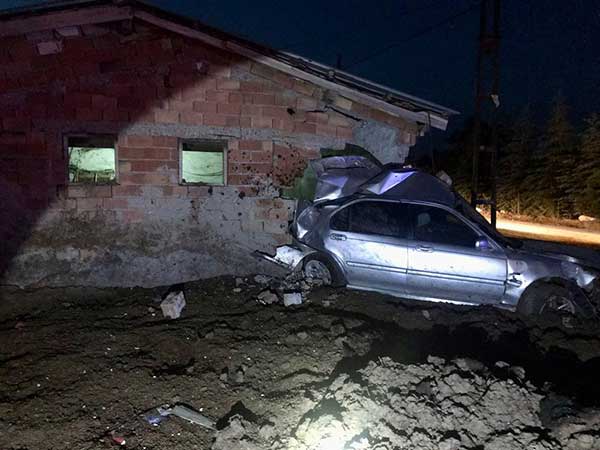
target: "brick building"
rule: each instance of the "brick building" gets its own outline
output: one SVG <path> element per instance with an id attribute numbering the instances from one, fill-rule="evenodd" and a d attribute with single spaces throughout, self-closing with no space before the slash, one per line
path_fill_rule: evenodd
<path id="1" fill-rule="evenodd" d="M 292 187 L 311 159 L 319 158 L 323 149 L 342 150 L 350 143 L 365 149 L 382 162 L 403 161 L 411 144 L 431 126 L 443 129 L 453 111 L 289 54 L 275 51 L 138 2 L 81 2 L 6 12 L 0 16 L 0 193 L 3 282 L 25 286 L 54 285 L 159 285 L 229 273 L 245 273 L 260 269 L 250 254 L 254 249 L 267 250 L 288 240 L 287 227 L 296 202 L 281 195 L 283 189 Z"/>

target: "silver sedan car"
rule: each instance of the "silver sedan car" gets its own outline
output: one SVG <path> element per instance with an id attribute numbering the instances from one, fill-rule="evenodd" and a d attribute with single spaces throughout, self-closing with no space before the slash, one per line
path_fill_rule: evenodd
<path id="1" fill-rule="evenodd" d="M 316 201 L 299 214 L 292 227 L 296 244 L 278 249 L 279 260 L 286 260 L 289 267 L 304 271 L 306 277 L 320 279 L 324 283 L 380 292 L 402 297 L 428 301 L 441 301 L 461 304 L 494 305 L 529 314 L 539 314 L 550 311 L 593 316 L 599 271 L 568 255 L 545 253 L 526 249 L 520 241 L 509 239 L 499 233 L 459 195 L 436 177 L 415 170 L 398 169 L 383 171 L 363 183 L 355 183 L 349 195 L 341 189 L 332 190 L 331 186 L 347 186 L 343 176 L 320 185 L 323 196 L 317 192 Z"/>

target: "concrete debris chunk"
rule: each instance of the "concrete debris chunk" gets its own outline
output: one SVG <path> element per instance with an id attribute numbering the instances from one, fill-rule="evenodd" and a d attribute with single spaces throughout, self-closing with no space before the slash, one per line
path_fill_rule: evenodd
<path id="1" fill-rule="evenodd" d="M 265 285 L 269 283 L 271 279 L 271 277 L 261 274 L 259 274 L 254 277 L 254 282 L 258 284 Z"/>
<path id="2" fill-rule="evenodd" d="M 240 384 L 244 382 L 245 378 L 245 372 L 243 367 L 241 367 L 237 369 L 234 374 L 233 381 L 238 384 Z"/>
<path id="3" fill-rule="evenodd" d="M 526 372 L 524 368 L 520 366 L 511 366 L 509 370 L 511 374 L 515 376 L 520 380 L 524 380 L 526 377 Z"/>
<path id="4" fill-rule="evenodd" d="M 180 317 L 182 311 L 186 305 L 185 297 L 182 291 L 168 293 L 170 294 L 162 301 L 160 305 L 164 318 L 176 319 Z"/>
<path id="5" fill-rule="evenodd" d="M 276 303 L 280 300 L 276 293 L 273 292 L 267 289 L 267 290 L 262 291 L 257 297 L 257 301 L 261 304 L 268 305 Z"/>
<path id="6" fill-rule="evenodd" d="M 303 302 L 302 294 L 299 292 L 295 292 L 291 293 L 285 293 L 283 296 L 283 302 L 286 307 L 294 305 L 301 305 Z"/>

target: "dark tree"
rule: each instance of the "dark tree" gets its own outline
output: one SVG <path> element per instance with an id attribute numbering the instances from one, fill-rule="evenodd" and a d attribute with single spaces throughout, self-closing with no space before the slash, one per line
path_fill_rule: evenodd
<path id="1" fill-rule="evenodd" d="M 499 209 L 519 214 L 524 212 L 523 202 L 527 203 L 527 199 L 535 195 L 525 181 L 530 169 L 531 161 L 536 148 L 535 129 L 531 117 L 529 108 L 525 107 L 512 127 L 512 136 L 500 153 L 498 173 L 498 205 Z"/>
<path id="2" fill-rule="evenodd" d="M 544 172 L 541 177 L 542 184 L 541 188 L 551 197 L 554 203 L 553 216 L 571 216 L 575 213 L 576 169 L 579 161 L 578 148 L 573 128 L 568 119 L 568 108 L 562 96 L 557 96 L 554 103 L 550 119 L 547 125 L 545 140 L 543 145 L 545 153 L 545 163 L 542 168 Z"/>
<path id="3" fill-rule="evenodd" d="M 586 120 L 586 125 L 581 138 L 581 155 L 579 163 L 576 170 L 576 176 L 579 181 L 576 185 L 577 190 L 575 193 L 577 211 L 584 214 L 600 217 L 600 115 L 594 114 Z"/>

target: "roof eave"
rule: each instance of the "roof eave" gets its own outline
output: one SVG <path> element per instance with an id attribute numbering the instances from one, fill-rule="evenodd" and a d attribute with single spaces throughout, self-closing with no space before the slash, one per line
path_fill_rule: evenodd
<path id="1" fill-rule="evenodd" d="M 32 8 L 13 9 L 0 14 L 0 20 L 4 22 L 0 30 L 0 37 L 67 26 L 101 23 L 135 18 L 181 35 L 201 41 L 209 45 L 239 54 L 252 60 L 316 85 L 333 91 L 349 99 L 404 119 L 445 130 L 450 116 L 459 112 L 434 103 L 397 91 L 325 65 L 293 54 L 274 50 L 166 11 L 138 0 L 122 2 L 113 2 L 109 0 L 77 0 L 73 2 L 56 2 Z"/>

